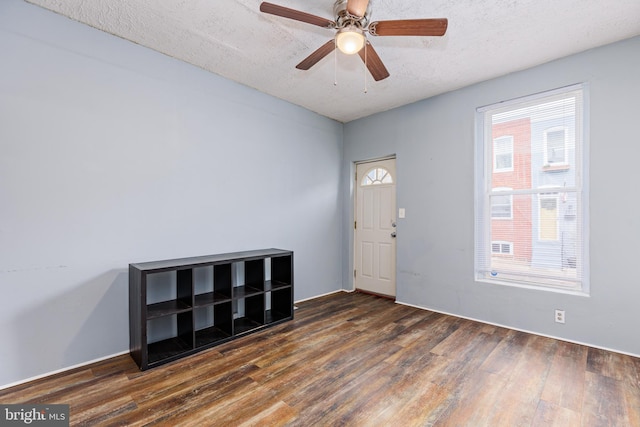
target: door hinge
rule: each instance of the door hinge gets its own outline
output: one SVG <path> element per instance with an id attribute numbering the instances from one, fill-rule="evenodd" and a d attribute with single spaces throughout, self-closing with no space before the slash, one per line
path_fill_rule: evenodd
<path id="1" fill-rule="evenodd" d="M 354 221 L 354 229 L 357 229 L 357 221 Z"/>
<path id="2" fill-rule="evenodd" d="M 354 278 L 356 278 L 356 271 L 354 268 Z"/>

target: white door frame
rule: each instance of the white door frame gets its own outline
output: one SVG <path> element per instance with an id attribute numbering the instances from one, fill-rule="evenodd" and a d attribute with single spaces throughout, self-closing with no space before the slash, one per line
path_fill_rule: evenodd
<path id="1" fill-rule="evenodd" d="M 395 169 L 394 184 L 397 190 L 397 158 L 395 154 L 382 157 L 352 162 L 352 185 L 354 185 L 352 195 L 353 209 L 351 219 L 351 225 L 353 233 L 352 238 L 353 242 L 352 246 L 350 264 L 352 270 L 350 279 L 352 284 L 351 289 L 352 292 L 356 290 L 356 268 L 357 262 L 356 258 L 357 252 L 356 248 L 357 242 L 357 230 L 355 226 L 357 215 L 357 193 L 359 184 L 357 177 L 357 166 L 362 164 L 373 163 L 388 160 L 395 160 Z M 396 289 L 396 296 L 397 294 L 397 242 L 396 242 L 393 256 L 396 257 L 396 271 L 395 275 Z M 397 191 L 395 203 L 397 216 Z"/>

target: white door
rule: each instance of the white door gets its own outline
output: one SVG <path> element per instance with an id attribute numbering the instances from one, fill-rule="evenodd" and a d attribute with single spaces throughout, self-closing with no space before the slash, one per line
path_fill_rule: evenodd
<path id="1" fill-rule="evenodd" d="M 395 237 L 396 225 L 396 188 L 395 159 L 356 164 L 356 212 L 355 235 L 355 287 L 360 290 L 377 294 L 396 297 L 396 241 Z"/>

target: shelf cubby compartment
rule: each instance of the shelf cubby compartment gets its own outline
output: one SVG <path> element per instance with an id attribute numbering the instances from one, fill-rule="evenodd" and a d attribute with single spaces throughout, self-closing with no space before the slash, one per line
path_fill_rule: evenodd
<path id="1" fill-rule="evenodd" d="M 248 260 L 244 262 L 244 284 L 247 289 L 254 289 L 258 292 L 264 291 L 265 271 L 265 261 L 262 257 L 261 259 Z"/>
<path id="2" fill-rule="evenodd" d="M 147 274 L 145 278 L 147 287 L 146 299 L 147 305 L 147 318 L 160 317 L 185 311 L 190 309 L 192 305 L 192 269 Z"/>
<path id="3" fill-rule="evenodd" d="M 267 307 L 265 314 L 265 323 L 268 324 L 278 322 L 287 319 L 291 319 L 293 316 L 293 302 L 291 285 L 290 286 L 277 289 L 267 293 L 266 296 L 270 303 L 270 307 Z"/>
<path id="4" fill-rule="evenodd" d="M 231 263 L 214 265 L 203 268 L 193 269 L 200 273 L 194 289 L 196 290 L 194 297 L 194 307 L 202 307 L 208 305 L 212 305 L 230 301 L 232 297 L 231 286 Z"/>
<path id="5" fill-rule="evenodd" d="M 185 352 L 193 349 L 193 324 L 192 313 L 189 309 L 189 311 L 153 318 L 147 320 L 148 341 L 147 348 L 148 362 L 150 365 L 156 363 L 170 360 L 180 355 Z"/>
<path id="6" fill-rule="evenodd" d="M 232 322 L 231 300 L 227 302 L 203 307 L 195 308 L 195 324 L 196 328 L 195 335 L 195 348 L 208 346 L 225 340 L 231 337 L 233 333 Z"/>
<path id="7" fill-rule="evenodd" d="M 238 306 L 237 313 L 234 314 L 234 335 L 239 335 L 260 327 L 264 325 L 265 314 L 264 293 L 259 294 L 236 300 L 237 308 Z"/>
<path id="8" fill-rule="evenodd" d="M 225 263 L 223 264 L 214 265 L 214 293 L 226 297 L 226 299 L 231 299 L 232 295 L 232 263 Z"/>
<path id="9" fill-rule="evenodd" d="M 188 269 L 169 272 L 163 272 L 147 274 L 145 278 L 147 286 L 146 311 L 146 315 L 147 319 L 151 319 L 189 311 L 192 306 L 192 269 Z"/>
<path id="10" fill-rule="evenodd" d="M 264 259 L 261 258 L 235 263 L 236 270 L 235 283 L 232 289 L 233 299 L 237 301 L 254 295 L 258 295 L 264 293 Z"/>
<path id="11" fill-rule="evenodd" d="M 271 278 L 272 288 L 288 285 L 291 286 L 293 282 L 292 256 L 275 256 L 270 259 L 271 263 Z"/>

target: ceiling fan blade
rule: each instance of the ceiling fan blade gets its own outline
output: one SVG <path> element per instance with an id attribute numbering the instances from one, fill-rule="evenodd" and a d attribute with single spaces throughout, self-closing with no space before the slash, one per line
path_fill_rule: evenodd
<path id="1" fill-rule="evenodd" d="M 327 28 L 335 28 L 335 23 L 334 21 L 304 12 L 266 2 L 260 4 L 260 11 L 266 13 L 303 22 Z"/>
<path id="2" fill-rule="evenodd" d="M 445 18 L 438 19 L 422 19 L 400 20 L 379 21 L 369 24 L 369 30 L 370 34 L 378 36 L 441 36 L 445 34 L 449 21 Z"/>
<path id="3" fill-rule="evenodd" d="M 333 38 L 315 51 L 296 66 L 297 69 L 304 70 L 308 70 L 314 65 L 330 53 L 334 51 L 335 47 L 335 42 Z"/>
<path id="4" fill-rule="evenodd" d="M 361 58 L 365 63 L 368 69 L 376 82 L 384 79 L 390 76 L 388 71 L 382 62 L 380 58 L 370 42 L 367 41 L 365 47 L 366 48 L 361 49 L 358 53 Z"/>
<path id="5" fill-rule="evenodd" d="M 347 11 L 350 15 L 358 17 L 364 17 L 368 6 L 369 0 L 347 0 Z"/>

